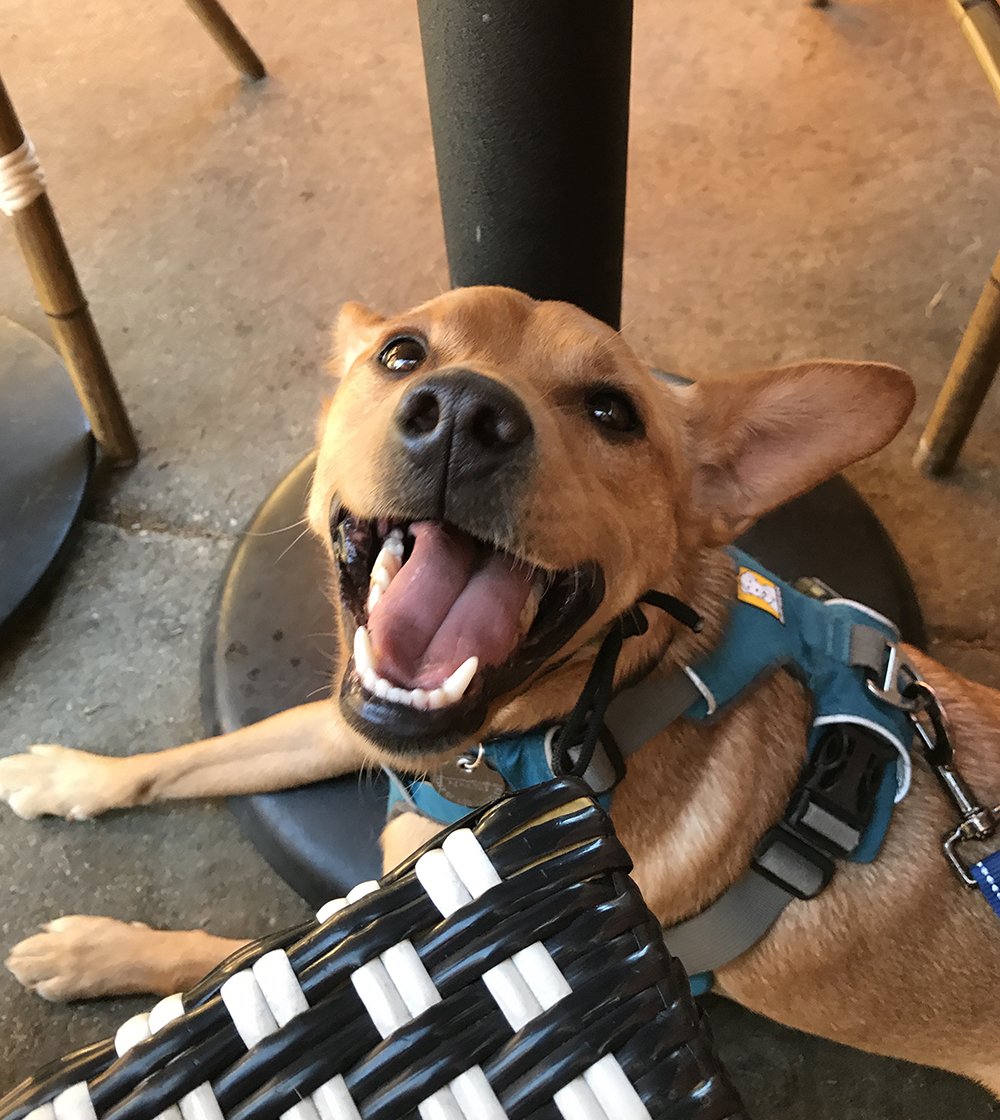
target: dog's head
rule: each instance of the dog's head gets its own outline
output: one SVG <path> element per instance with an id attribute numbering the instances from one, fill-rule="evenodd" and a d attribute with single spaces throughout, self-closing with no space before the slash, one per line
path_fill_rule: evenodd
<path id="1" fill-rule="evenodd" d="M 614 620 L 650 588 L 695 596 L 699 556 L 739 535 L 755 518 L 887 443 L 912 407 L 913 389 L 905 373 L 885 365 L 821 362 L 677 387 L 653 375 L 618 334 L 571 305 L 533 300 L 507 288 L 466 288 L 450 292 L 392 320 L 352 303 L 343 307 L 336 331 L 336 371 L 343 377 L 324 423 L 310 507 L 310 524 L 333 551 L 347 650 L 338 692 L 343 715 L 377 748 L 412 758 L 439 754 L 480 737 L 519 694 L 543 697 L 530 713 L 535 721 L 567 712 L 599 639 Z M 668 638 L 671 622 L 660 620 L 644 639 L 648 653 Z"/>

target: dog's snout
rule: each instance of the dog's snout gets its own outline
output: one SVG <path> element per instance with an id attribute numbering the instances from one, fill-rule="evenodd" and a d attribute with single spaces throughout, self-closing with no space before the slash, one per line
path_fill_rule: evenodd
<path id="1" fill-rule="evenodd" d="M 514 393 L 495 380 L 474 372 L 462 370 L 442 373 L 415 384 L 402 399 L 396 414 L 396 426 L 408 454 L 418 462 L 446 455 L 453 466 L 481 473 L 501 465 L 525 449 L 531 442 L 533 427 L 526 409 Z"/>

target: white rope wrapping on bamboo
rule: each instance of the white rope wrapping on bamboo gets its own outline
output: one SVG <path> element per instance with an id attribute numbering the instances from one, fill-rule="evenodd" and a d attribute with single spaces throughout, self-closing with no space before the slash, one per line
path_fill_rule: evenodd
<path id="1" fill-rule="evenodd" d="M 0 209 L 8 218 L 26 208 L 45 192 L 46 186 L 45 176 L 30 138 L 25 136 L 24 142 L 16 149 L 8 154 L 0 157 Z"/>

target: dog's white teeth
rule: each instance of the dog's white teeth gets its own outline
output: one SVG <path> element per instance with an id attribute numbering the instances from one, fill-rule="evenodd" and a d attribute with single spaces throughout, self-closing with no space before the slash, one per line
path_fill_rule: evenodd
<path id="1" fill-rule="evenodd" d="M 439 687 L 427 693 L 427 710 L 436 710 L 447 706 L 448 702 L 442 689 Z"/>
<path id="2" fill-rule="evenodd" d="M 445 694 L 448 703 L 454 703 L 461 699 L 478 670 L 479 660 L 477 656 L 472 656 L 460 665 L 443 683 L 438 689 Z"/>
<path id="3" fill-rule="evenodd" d="M 404 551 L 403 535 L 401 530 L 395 528 L 387 536 L 374 563 L 370 576 L 370 583 L 367 607 L 370 614 L 382 596 L 388 589 L 392 581 L 401 569 Z"/>
<path id="4" fill-rule="evenodd" d="M 450 706 L 456 703 L 463 697 L 478 669 L 479 658 L 473 655 L 464 662 L 438 687 L 430 691 L 416 690 L 420 694 L 416 703 L 411 700 L 412 706 L 425 710 L 435 710 Z"/>
<path id="5" fill-rule="evenodd" d="M 389 699 L 392 692 L 396 691 L 389 681 L 375 675 L 373 682 L 373 687 L 369 690 L 382 699 Z"/>
<path id="6" fill-rule="evenodd" d="M 354 657 L 355 665 L 359 675 L 364 679 L 366 673 L 375 676 L 374 669 L 375 657 L 370 637 L 365 626 L 357 626 L 354 637 Z"/>
<path id="7" fill-rule="evenodd" d="M 462 698 L 476 673 L 479 663 L 477 657 L 470 657 L 438 687 L 430 691 L 418 688 L 411 690 L 398 687 L 380 676 L 374 669 L 374 657 L 369 636 L 364 627 L 359 627 L 355 637 L 355 666 L 359 677 L 365 689 L 374 696 L 421 711 L 434 710 L 450 706 Z"/>

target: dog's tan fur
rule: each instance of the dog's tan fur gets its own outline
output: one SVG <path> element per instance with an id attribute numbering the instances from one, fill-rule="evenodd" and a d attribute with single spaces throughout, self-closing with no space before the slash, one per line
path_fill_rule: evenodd
<path id="1" fill-rule="evenodd" d="M 595 560 L 607 575 L 607 593 L 599 610 L 570 641 L 568 663 L 495 702 L 475 739 L 560 716 L 573 705 L 607 624 L 651 586 L 693 603 L 708 622 L 698 637 L 651 611 L 649 633 L 626 644 L 619 671 L 623 678 L 659 660 L 666 666 L 689 661 L 712 644 L 723 625 L 732 567 L 721 548 L 758 516 L 887 443 L 906 419 L 914 394 L 906 375 L 886 365 L 820 362 L 675 388 L 655 380 L 619 335 L 566 304 L 537 303 L 507 289 L 459 289 L 391 321 L 351 303 L 343 310 L 336 335 L 341 384 L 322 425 L 319 459 L 310 507 L 311 527 L 329 547 L 331 501 L 369 518 L 398 514 L 384 480 L 383 443 L 407 378 L 390 378 L 372 359 L 386 339 L 405 330 L 422 333 L 430 342 L 428 369 L 462 365 L 504 382 L 528 407 L 538 447 L 530 497 L 514 523 L 499 527 L 497 543 L 543 569 L 567 569 Z M 952 817 L 932 778 L 918 766 L 912 793 L 897 810 L 882 856 L 872 865 L 841 864 L 830 888 L 812 902 L 792 904 L 763 942 L 717 974 L 720 991 L 782 1022 L 862 1048 L 938 1066 L 975 1078 L 1000 1096 L 1000 1049 L 989 1009 L 1000 997 L 1000 935 L 982 898 L 961 888 L 940 855 L 940 837 Z M 809 707 L 799 685 L 779 674 L 711 726 L 680 722 L 636 753 L 613 800 L 613 816 L 649 905 L 665 924 L 696 912 L 744 872 L 757 839 L 780 817 L 802 762 Z M 22 817 L 50 814 L 79 818 L 147 802 L 278 789 L 351 771 L 372 760 L 402 764 L 347 727 L 336 704 L 323 701 L 287 712 L 236 733 L 160 753 L 114 760 L 51 746 L 0 761 L 0 793 Z M 160 933 L 106 919 L 66 918 L 13 949 L 8 965 L 22 982 L 53 999 L 145 989 L 162 993 L 192 983 L 237 944 L 201 934 Z M 915 650 L 906 651 L 947 704 L 965 773 L 985 798 L 1000 801 L 1000 694 L 955 675 Z M 581 413 L 580 389 L 603 378 L 629 391 L 645 420 L 645 438 L 620 445 L 603 440 Z M 391 866 L 429 836 L 428 822 L 404 815 L 384 835 L 385 862 Z M 436 760 L 422 757 L 402 763 L 419 770 Z"/>

